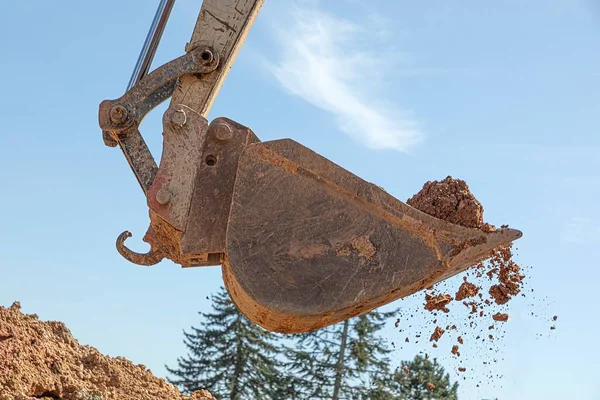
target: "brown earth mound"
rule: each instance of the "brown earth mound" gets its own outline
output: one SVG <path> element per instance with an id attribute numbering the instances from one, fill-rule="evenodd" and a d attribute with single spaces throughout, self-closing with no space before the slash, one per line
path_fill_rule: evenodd
<path id="1" fill-rule="evenodd" d="M 407 204 L 437 218 L 445 220 L 452 223 L 472 228 L 482 228 L 484 224 L 483 219 L 483 208 L 480 203 L 470 191 L 468 186 L 465 181 L 448 176 L 443 181 L 430 181 L 424 184 L 423 188 L 415 195 L 407 200 Z"/>
<path id="2" fill-rule="evenodd" d="M 20 312 L 20 305 L 17 301 L 10 308 L 0 307 L 0 400 L 31 400 L 35 399 L 74 400 L 149 400 L 215 400 L 207 391 L 195 392 L 191 397 L 182 395 L 176 387 L 155 376 L 143 365 L 136 365 L 122 357 L 111 358 L 103 355 L 93 347 L 80 345 L 63 323 L 55 322 L 42 322 L 34 315 L 25 315 Z"/>

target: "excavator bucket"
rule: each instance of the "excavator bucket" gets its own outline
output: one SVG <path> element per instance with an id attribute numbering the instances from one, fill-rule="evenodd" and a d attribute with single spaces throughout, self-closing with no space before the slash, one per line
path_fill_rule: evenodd
<path id="1" fill-rule="evenodd" d="M 429 216 L 396 199 L 377 186 L 363 180 L 291 139 L 249 145 L 240 156 L 227 230 L 226 253 L 223 274 L 227 289 L 240 310 L 256 323 L 269 330 L 288 333 L 306 332 L 347 319 L 411 294 L 452 276 L 488 257 L 492 249 L 521 237 L 519 230 L 507 229 L 489 233 L 452 224 Z"/>
<path id="2" fill-rule="evenodd" d="M 147 199 L 151 224 L 144 239 L 152 248 L 143 255 L 127 248 L 124 241 L 132 235 L 126 231 L 117 238 L 117 251 L 132 263 L 148 266 L 167 258 L 184 267 L 221 266 L 226 288 L 238 308 L 252 321 L 270 331 L 296 333 L 312 331 L 363 313 L 431 286 L 458 273 L 490 256 L 493 249 L 518 239 L 522 232 L 506 228 L 491 232 L 467 228 L 435 218 L 411 207 L 291 139 L 263 142 L 248 128 L 226 118 L 217 118 L 209 124 L 206 115 L 263 0 L 238 1 L 235 7 L 224 7 L 220 0 L 204 0 L 192 40 L 186 47 L 186 54 L 146 74 L 173 0 L 163 0 L 126 93 L 120 99 L 102 101 L 99 112 L 99 122 L 106 146 L 120 146 Z M 163 149 L 160 165 L 156 164 L 139 130 L 139 125 L 147 113 L 171 96 L 171 103 L 163 116 Z"/>
<path id="3" fill-rule="evenodd" d="M 148 266 L 166 257 L 185 267 L 222 265 L 224 283 L 235 304 L 252 321 L 270 331 L 292 333 L 311 331 L 369 311 L 444 280 L 489 257 L 491 250 L 519 238 L 522 233 L 508 228 L 488 233 L 439 220 L 407 205 L 375 185 L 365 181 L 291 139 L 262 142 L 248 128 L 222 117 L 209 124 L 202 117 L 183 109 L 169 110 L 165 114 L 163 156 L 155 179 L 147 194 L 151 225 L 144 239 L 152 245 L 152 251 L 147 254 L 133 253 L 124 246 L 125 234 L 119 238 L 118 249 L 129 261 Z"/>

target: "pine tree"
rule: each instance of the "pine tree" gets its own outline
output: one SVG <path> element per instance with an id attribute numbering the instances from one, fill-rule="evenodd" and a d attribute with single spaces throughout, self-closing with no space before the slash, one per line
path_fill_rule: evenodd
<path id="1" fill-rule="evenodd" d="M 198 313 L 203 317 L 202 328 L 191 327 L 191 332 L 184 332 L 184 342 L 188 352 L 187 356 L 178 358 L 176 368 L 165 367 L 174 377 L 170 382 L 180 387 L 183 392 L 190 394 L 195 390 L 206 389 L 219 399 L 280 399 L 289 398 L 290 382 L 280 372 L 280 362 L 277 358 L 276 336 L 271 333 L 250 322 L 234 305 L 225 289 L 222 286 L 218 293 L 212 296 L 213 311 L 208 313 Z"/>
<path id="2" fill-rule="evenodd" d="M 393 381 L 390 386 L 395 386 L 393 391 L 399 395 L 398 399 L 425 400 L 457 400 L 458 383 L 451 384 L 449 374 L 445 373 L 444 369 L 434 358 L 433 362 L 428 359 L 421 356 L 416 356 L 413 361 L 403 361 L 400 369 L 395 372 Z"/>
<path id="3" fill-rule="evenodd" d="M 389 362 L 387 355 L 390 351 L 385 341 L 377 335 L 395 311 L 385 313 L 374 311 L 307 334 L 295 335 L 296 345 L 287 352 L 287 366 L 288 376 L 293 376 L 293 384 L 302 399 L 387 399 L 388 392 L 383 383 L 393 378 L 388 368 Z"/>

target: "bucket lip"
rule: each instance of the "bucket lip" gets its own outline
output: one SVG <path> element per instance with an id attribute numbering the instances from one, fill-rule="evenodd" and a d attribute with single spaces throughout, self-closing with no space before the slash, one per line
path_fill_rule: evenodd
<path id="1" fill-rule="evenodd" d="M 523 233 L 519 230 L 511 228 L 502 228 L 491 232 L 481 232 L 474 239 L 483 237 L 486 241 L 472 246 L 467 245 L 457 253 L 453 255 L 447 255 L 443 263 L 446 272 L 441 274 L 435 283 L 440 282 L 460 273 L 491 257 L 491 252 L 499 247 L 506 246 L 522 237 Z M 462 245 L 453 246 L 453 251 Z"/>

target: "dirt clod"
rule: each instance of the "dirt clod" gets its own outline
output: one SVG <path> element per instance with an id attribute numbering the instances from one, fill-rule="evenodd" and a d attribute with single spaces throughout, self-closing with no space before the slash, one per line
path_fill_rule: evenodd
<path id="1" fill-rule="evenodd" d="M 473 297 L 477 295 L 479 292 L 480 288 L 476 285 L 469 282 L 465 280 L 461 285 L 455 296 L 455 300 L 457 301 L 461 301 L 467 298 Z"/>
<path id="2" fill-rule="evenodd" d="M 103 355 L 93 347 L 80 345 L 64 324 L 57 322 L 43 322 L 38 320 L 36 316 L 21 314 L 19 302 L 15 302 L 10 308 L 0 307 L 0 331 L 8 338 L 0 344 L 0 400 L 32 400 L 41 398 L 67 400 L 152 400 L 156 399 L 175 400 L 215 400 L 207 391 L 198 391 L 191 397 L 182 395 L 176 387 L 155 376 L 142 365 L 136 365 L 122 357 L 111 358 Z"/>
<path id="3" fill-rule="evenodd" d="M 493 320 L 501 322 L 505 322 L 508 321 L 509 317 L 509 315 L 505 313 L 497 313 L 492 316 Z"/>
<path id="4" fill-rule="evenodd" d="M 457 345 L 453 345 L 451 352 L 451 353 L 455 355 L 459 355 L 459 346 Z"/>
<path id="5" fill-rule="evenodd" d="M 434 295 L 430 294 L 426 294 L 426 299 L 425 309 L 431 311 L 438 310 L 447 313 L 449 312 L 449 309 L 445 306 L 453 300 L 452 296 L 445 294 Z"/>
<path id="6" fill-rule="evenodd" d="M 452 223 L 472 228 L 481 228 L 483 225 L 483 208 L 480 203 L 470 191 L 468 186 L 465 181 L 448 176 L 443 181 L 428 181 L 416 195 L 407 200 L 407 204 L 437 218 L 445 220 Z"/>
<path id="7" fill-rule="evenodd" d="M 498 305 L 501 305 L 507 303 L 510 299 L 510 297 L 506 288 L 502 285 L 494 285 L 490 287 L 489 292 L 490 295 Z"/>
<path id="8" fill-rule="evenodd" d="M 435 341 L 437 342 L 441 337 L 444 334 L 445 330 L 444 330 L 438 326 L 437 326 L 432 334 L 430 338 L 430 341 Z"/>

